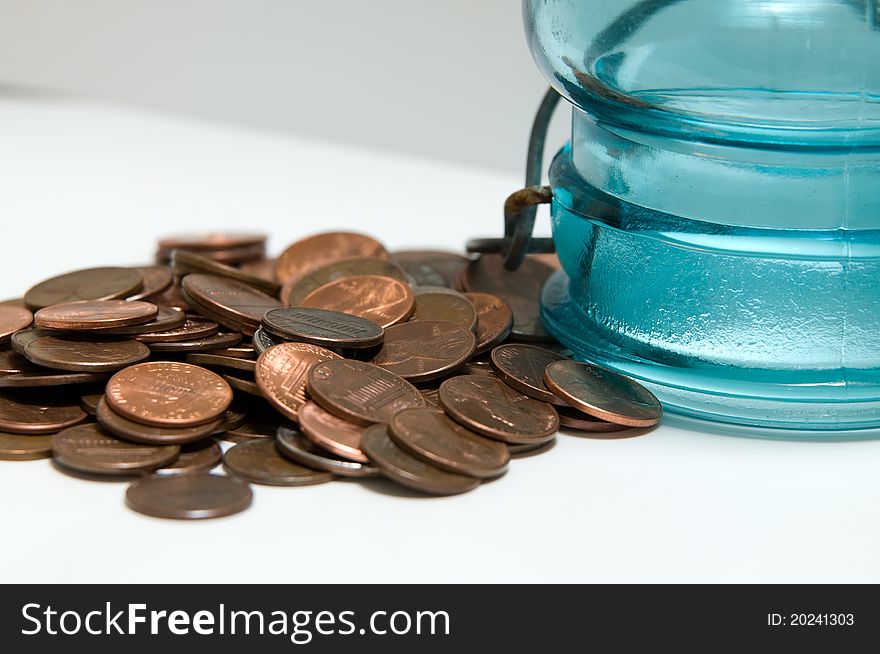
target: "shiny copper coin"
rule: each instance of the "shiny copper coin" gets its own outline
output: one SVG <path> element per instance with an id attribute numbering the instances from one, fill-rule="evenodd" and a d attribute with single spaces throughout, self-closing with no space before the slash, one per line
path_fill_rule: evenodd
<path id="1" fill-rule="evenodd" d="M 149 357 L 150 351 L 147 346 L 134 340 L 120 339 L 83 340 L 74 336 L 46 336 L 29 342 L 25 348 L 25 357 L 34 363 L 52 369 L 77 372 L 113 372 L 144 360 Z"/>
<path id="2" fill-rule="evenodd" d="M 219 418 L 211 422 L 195 426 L 177 428 L 173 427 L 158 427 L 141 424 L 114 412 L 107 403 L 105 398 L 101 398 L 96 408 L 96 416 L 98 421 L 107 432 L 118 438 L 138 443 L 155 444 L 181 444 L 194 442 L 207 438 L 217 431 L 223 425 L 223 419 Z"/>
<path id="3" fill-rule="evenodd" d="M 554 272 L 553 268 L 531 257 L 527 257 L 521 267 L 515 271 L 509 271 L 503 267 L 501 255 L 481 255 L 468 265 L 462 277 L 462 283 L 466 291 L 490 293 L 504 299 L 512 309 L 514 317 L 512 335 L 523 340 L 546 341 L 555 340 L 546 330 L 541 319 L 539 301 L 544 282 Z"/>
<path id="4" fill-rule="evenodd" d="M 335 457 L 335 455 L 322 449 L 295 429 L 285 426 L 280 426 L 277 431 L 276 444 L 280 453 L 287 458 L 306 467 L 345 477 L 366 477 L 378 475 L 380 470 L 371 465 Z"/>
<path id="5" fill-rule="evenodd" d="M 0 394 L 0 431 L 25 434 L 43 434 L 56 432 L 84 421 L 89 417 L 80 407 L 77 400 L 67 398 L 54 393 L 35 391 L 7 391 Z"/>
<path id="6" fill-rule="evenodd" d="M 572 430 L 595 433 L 614 433 L 629 429 L 629 427 L 601 420 L 569 406 L 555 406 L 559 415 L 561 427 Z"/>
<path id="7" fill-rule="evenodd" d="M 195 273 L 202 273 L 221 276 L 241 282 L 272 295 L 277 295 L 282 286 L 276 281 L 270 281 L 258 276 L 250 274 L 242 270 L 201 255 L 185 250 L 173 250 L 171 257 L 171 265 L 175 274 L 184 275 Z"/>
<path id="8" fill-rule="evenodd" d="M 346 259 L 329 263 L 302 277 L 294 278 L 283 287 L 280 297 L 285 304 L 291 307 L 299 306 L 310 293 L 327 283 L 348 277 L 367 275 L 376 275 L 394 278 L 408 284 L 412 281 L 410 277 L 399 265 L 386 259 L 376 258 L 359 258 L 357 259 Z"/>
<path id="9" fill-rule="evenodd" d="M 143 324 L 152 320 L 158 312 L 158 308 L 155 304 L 139 301 L 109 300 L 85 300 L 54 305 L 38 310 L 34 317 L 34 323 L 37 327 L 66 330 L 91 330 L 103 328 Z"/>
<path id="10" fill-rule="evenodd" d="M 300 429 L 307 438 L 323 449 L 336 455 L 355 462 L 367 463 L 368 459 L 361 449 L 360 444 L 365 427 L 340 418 L 328 412 L 315 403 L 308 401 L 300 408 L 298 414 L 298 420 Z"/>
<path id="11" fill-rule="evenodd" d="M 33 460 L 48 458 L 52 457 L 52 435 L 28 435 L 0 433 L 0 460 L 14 461 Z"/>
<path id="12" fill-rule="evenodd" d="M 567 404 L 548 389 L 544 383 L 544 370 L 551 362 L 566 359 L 566 357 L 544 348 L 532 345 L 517 343 L 509 343 L 494 348 L 491 353 L 490 360 L 492 366 L 498 376 L 512 387 L 524 394 L 539 400 L 553 404 L 567 406 Z"/>
<path id="13" fill-rule="evenodd" d="M 139 270 L 115 267 L 104 267 L 76 271 L 48 279 L 31 288 L 25 295 L 25 302 L 28 307 L 35 310 L 58 304 L 82 300 L 108 300 L 124 298 L 140 290 L 143 284 L 143 276 Z"/>
<path id="14" fill-rule="evenodd" d="M 148 335 L 169 330 L 179 329 L 184 326 L 187 320 L 186 313 L 179 308 L 159 307 L 155 317 L 147 323 L 125 327 L 104 328 L 91 330 L 90 334 L 105 336 L 125 336 Z"/>
<path id="15" fill-rule="evenodd" d="M 662 406 L 655 396 L 647 389 L 633 380 L 616 372 L 595 365 L 568 360 L 561 360 L 548 365 L 543 376 L 547 387 L 572 406 L 588 414 L 605 421 L 632 427 L 647 427 L 656 424 L 662 415 Z"/>
<path id="16" fill-rule="evenodd" d="M 513 326 L 513 313 L 509 306 L 502 298 L 486 293 L 469 292 L 463 294 L 472 304 L 476 310 L 478 318 L 476 334 L 477 338 L 476 354 L 481 354 L 490 350 L 504 341 L 509 335 Z"/>
<path id="17" fill-rule="evenodd" d="M 478 478 L 491 478 L 505 473 L 510 457 L 509 450 L 504 443 L 486 438 L 474 433 L 452 420 L 441 410 L 425 408 L 405 409 L 393 416 L 388 426 L 389 434 L 396 444 L 413 456 L 441 469 Z"/>
<path id="18" fill-rule="evenodd" d="M 128 300 L 146 300 L 163 293 L 173 284 L 173 275 L 170 269 L 165 266 L 155 265 L 153 266 L 142 266 L 134 268 L 141 273 L 143 280 L 142 288 L 134 294 L 127 297 Z"/>
<path id="19" fill-rule="evenodd" d="M 411 316 L 415 308 L 415 296 L 408 285 L 394 278 L 372 275 L 366 275 L 345 278 L 326 284 L 309 294 L 302 302 L 302 306 L 333 310 L 362 317 L 371 320 L 383 328 L 405 321 Z"/>
<path id="20" fill-rule="evenodd" d="M 252 504 L 253 492 L 248 485 L 236 479 L 215 474 L 192 474 L 194 475 L 155 476 L 135 482 L 126 490 L 126 503 L 131 509 L 150 516 L 173 519 L 207 519 L 228 516 L 246 510 Z"/>
<path id="21" fill-rule="evenodd" d="M 106 390 L 107 402 L 116 413 L 140 423 L 162 427 L 179 427 L 199 425 L 214 421 L 223 414 L 232 401 L 232 390 L 224 380 L 214 373 L 199 367 L 184 363 L 168 362 L 148 362 L 135 365 L 115 374 L 108 382 Z"/>
<path id="22" fill-rule="evenodd" d="M 468 329 L 454 323 L 432 320 L 424 320 L 392 326 L 386 329 L 384 343 L 378 353 L 371 359 L 372 363 L 392 372 L 409 381 L 425 381 L 443 376 L 456 368 L 469 359 L 476 347 L 476 339 L 473 333 Z"/>
<path id="23" fill-rule="evenodd" d="M 271 334 L 262 328 L 258 328 L 255 332 L 252 339 L 252 342 L 257 353 L 261 354 L 270 348 L 285 342 L 285 340 Z"/>
<path id="24" fill-rule="evenodd" d="M 13 305 L 0 305 L 0 343 L 2 343 L 12 335 L 17 332 L 27 328 L 33 320 L 33 314 L 26 308 Z"/>
<path id="25" fill-rule="evenodd" d="M 159 241 L 158 246 L 160 250 L 186 249 L 191 250 L 226 250 L 265 245 L 267 238 L 266 234 L 250 233 L 233 233 L 212 232 L 206 233 L 183 234 L 166 237 Z"/>
<path id="26" fill-rule="evenodd" d="M 499 379 L 483 375 L 465 375 L 448 379 L 441 385 L 439 396 L 444 409 L 453 419 L 479 434 L 509 443 L 526 443 L 547 440 L 553 437 L 559 427 L 559 418 L 552 406 L 519 393 Z"/>
<path id="27" fill-rule="evenodd" d="M 191 341 L 205 338 L 213 335 L 218 332 L 219 326 L 214 322 L 198 316 L 187 316 L 184 324 L 179 327 L 161 331 L 139 334 L 134 337 L 135 339 L 145 343 L 172 342 Z"/>
<path id="28" fill-rule="evenodd" d="M 203 366 L 209 368 L 215 368 L 239 370 L 254 374 L 256 369 L 256 361 L 238 357 L 230 357 L 207 353 L 194 353 L 187 355 L 187 363 Z"/>
<path id="29" fill-rule="evenodd" d="M 301 278 L 307 274 L 327 264 L 345 259 L 362 258 L 373 258 L 388 259 L 388 253 L 382 245 L 370 237 L 361 234 L 345 232 L 329 232 L 315 235 L 293 243 L 279 257 L 276 275 L 282 283 Z"/>
<path id="30" fill-rule="evenodd" d="M 269 310 L 264 316 L 262 329 L 282 340 L 306 342 L 325 347 L 340 348 L 367 348 L 379 345 L 383 342 L 383 329 L 371 320 L 340 312 L 314 308 L 290 307 Z"/>
<path id="31" fill-rule="evenodd" d="M 267 350 L 258 358 L 256 372 L 256 383 L 268 401 L 280 412 L 292 420 L 297 421 L 299 410 L 306 401 L 305 394 L 308 375 L 312 367 L 320 362 L 342 358 L 338 355 L 318 346 L 306 343 L 284 343 Z"/>
<path id="32" fill-rule="evenodd" d="M 182 282 L 182 289 L 185 298 L 193 301 L 199 306 L 228 320 L 220 323 L 235 329 L 243 323 L 252 329 L 247 333 L 251 334 L 259 325 L 265 312 L 282 305 L 273 297 L 248 285 L 238 281 L 214 275 L 198 274 L 186 275 Z"/>
<path id="33" fill-rule="evenodd" d="M 230 474 L 254 483 L 283 486 L 295 486 L 314 485 L 331 481 L 336 477 L 325 471 L 312 469 L 294 462 L 281 455 L 274 440 L 251 440 L 236 445 L 225 453 L 223 461 L 224 469 Z"/>
<path id="34" fill-rule="evenodd" d="M 155 471 L 155 476 L 181 476 L 208 472 L 222 462 L 223 454 L 221 447 L 210 438 L 193 443 L 182 445 L 178 458 L 170 464 Z"/>
<path id="35" fill-rule="evenodd" d="M 415 310 L 410 319 L 411 322 L 422 321 L 444 321 L 458 325 L 475 334 L 477 327 L 477 317 L 476 308 L 462 295 L 449 289 L 441 292 L 426 292 L 420 291 L 416 293 Z"/>
<path id="36" fill-rule="evenodd" d="M 384 476 L 401 485 L 421 492 L 438 495 L 449 495 L 461 493 L 471 490 L 480 485 L 480 479 L 439 469 L 411 455 L 399 447 L 392 439 L 385 424 L 376 424 L 366 429 L 363 440 L 363 446 L 370 459 L 381 471 Z"/>
<path id="37" fill-rule="evenodd" d="M 219 332 L 213 335 L 192 340 L 184 341 L 178 341 L 154 342 L 148 343 L 151 352 L 160 353 L 186 353 L 209 352 L 234 346 L 241 342 L 243 337 L 239 332 Z"/>
<path id="38" fill-rule="evenodd" d="M 96 424 L 90 423 L 69 428 L 55 435 L 52 442 L 53 457 L 62 465 L 80 472 L 95 474 L 132 474 L 160 468 L 177 458 L 180 448 L 176 445 L 142 445 L 119 440 L 113 437 Z"/>
<path id="39" fill-rule="evenodd" d="M 391 254 L 391 259 L 410 271 L 414 276 L 418 275 L 411 269 L 417 265 L 423 265 L 439 272 L 443 278 L 445 286 L 453 287 L 456 278 L 467 266 L 470 261 L 468 257 L 453 252 L 426 250 L 412 250 L 408 251 L 397 251 Z M 426 286 L 427 281 L 418 283 Z"/>
<path id="40" fill-rule="evenodd" d="M 417 389 L 404 379 L 380 367 L 368 363 L 352 360 L 334 360 L 317 364 L 309 371 L 307 389 L 312 398 L 327 411 L 349 421 L 364 425 L 380 422 L 387 422 L 396 413 L 405 408 L 425 406 L 425 401 Z"/>

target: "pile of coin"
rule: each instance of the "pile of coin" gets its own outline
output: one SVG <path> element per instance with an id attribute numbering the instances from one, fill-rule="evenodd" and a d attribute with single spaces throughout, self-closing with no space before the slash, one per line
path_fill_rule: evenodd
<path id="1" fill-rule="evenodd" d="M 633 380 L 599 366 L 573 360 L 543 327 L 538 309 L 541 286 L 558 265 L 552 256 L 532 256 L 515 272 L 505 271 L 498 256 L 469 257 L 439 250 L 390 252 L 372 237 L 352 233 L 323 233 L 293 243 L 276 259 L 267 259 L 263 235 L 215 234 L 162 239 L 154 266 L 83 269 L 37 283 L 20 299 L 0 303 L 0 459 L 21 460 L 52 457 L 58 469 L 85 478 L 138 475 L 125 492 L 129 507 L 156 517 L 195 519 L 227 515 L 246 509 L 252 501 L 251 483 L 285 486 L 313 485 L 341 478 L 383 477 L 419 492 L 436 495 L 463 493 L 505 473 L 512 458 L 550 449 L 560 427 L 598 435 L 657 424 L 662 410 L 657 398 Z M 221 464 L 225 474 L 210 472 Z"/>

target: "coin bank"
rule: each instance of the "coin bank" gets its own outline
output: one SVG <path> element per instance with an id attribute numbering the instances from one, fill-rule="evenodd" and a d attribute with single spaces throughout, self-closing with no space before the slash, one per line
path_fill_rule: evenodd
<path id="1" fill-rule="evenodd" d="M 649 387 L 671 411 L 723 422 L 825 432 L 817 437 L 834 438 L 833 430 L 868 430 L 880 426 L 880 15 L 876 0 L 525 0 L 526 33 L 535 61 L 556 91 L 573 106 L 571 139 L 549 165 L 553 239 L 563 268 L 544 285 L 541 313 L 547 328 L 576 355 L 627 374 Z"/>

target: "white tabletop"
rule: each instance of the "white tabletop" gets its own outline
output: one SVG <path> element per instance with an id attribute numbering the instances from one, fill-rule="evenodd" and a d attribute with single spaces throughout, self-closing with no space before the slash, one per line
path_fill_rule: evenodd
<path id="1" fill-rule="evenodd" d="M 601 441 L 562 433 L 555 448 L 543 455 L 513 461 L 506 476 L 465 495 L 448 498 L 421 498 L 382 482 L 342 481 L 303 489 L 256 486 L 253 508 L 237 516 L 205 522 L 161 521 L 127 510 L 123 498 L 126 482 L 89 482 L 58 472 L 49 461 L 0 462 L 0 582 L 68 581 L 73 582 L 417 582 L 638 582 L 880 582 L 879 442 L 816 443 L 771 441 L 717 434 L 708 426 L 667 417 L 659 428 L 639 438 Z M 500 232 L 502 199 L 522 182 L 518 177 L 483 169 L 339 146 L 89 103 L 34 97 L 0 99 L 0 298 L 19 296 L 34 282 L 65 270 L 104 264 L 136 264 L 150 259 L 157 236 L 182 231 L 230 229 L 261 230 L 271 234 L 273 251 L 308 233 L 340 228 L 368 231 L 391 247 L 461 248 L 466 239 Z"/>

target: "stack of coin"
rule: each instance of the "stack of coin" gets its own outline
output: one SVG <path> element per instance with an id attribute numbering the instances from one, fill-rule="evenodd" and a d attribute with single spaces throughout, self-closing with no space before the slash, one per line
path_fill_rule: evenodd
<path id="1" fill-rule="evenodd" d="M 505 474 L 512 458 L 550 449 L 560 426 L 598 437 L 657 424 L 662 410 L 654 395 L 632 380 L 595 365 L 574 361 L 541 324 L 539 289 L 555 268 L 553 259 L 530 257 L 519 271 L 510 274 L 494 254 L 475 258 L 433 250 L 392 252 L 366 234 L 321 233 L 293 243 L 276 259 L 267 259 L 264 235 L 221 234 L 163 239 L 158 246 L 158 265 L 127 268 L 92 268 L 54 277 L 32 287 L 22 299 L 0 303 L 0 459 L 54 458 L 59 469 L 82 476 L 141 475 L 125 494 L 130 507 L 156 517 L 195 519 L 227 515 L 248 508 L 252 498 L 251 483 L 284 486 L 314 485 L 340 478 L 382 477 L 421 493 L 452 496 Z M 210 472 L 222 461 L 224 474 Z"/>

